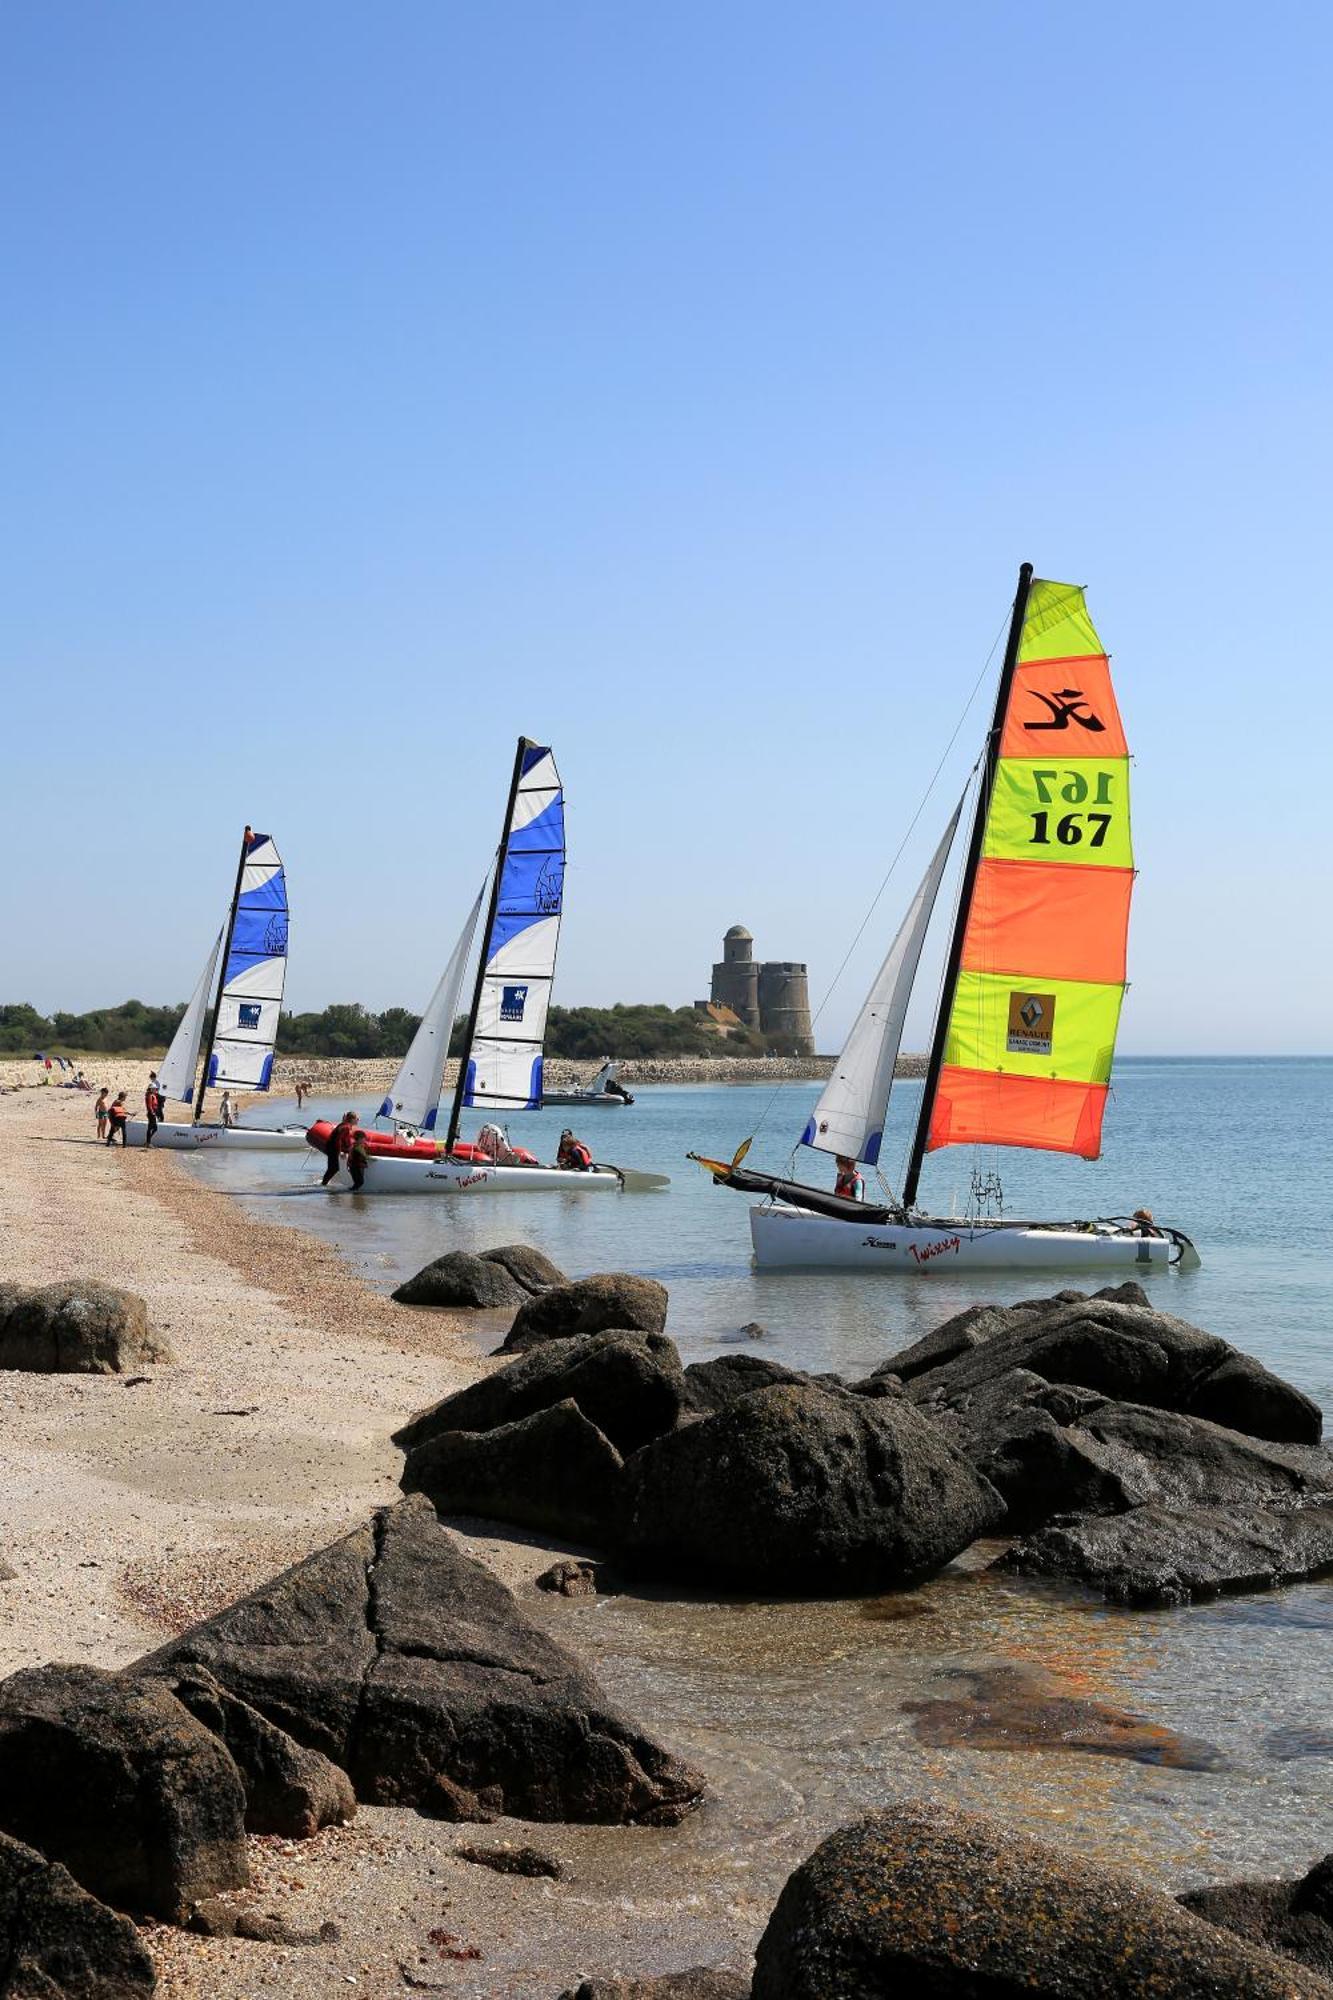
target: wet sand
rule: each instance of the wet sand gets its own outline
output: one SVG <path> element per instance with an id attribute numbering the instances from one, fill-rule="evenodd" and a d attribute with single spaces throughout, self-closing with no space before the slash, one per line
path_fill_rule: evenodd
<path id="1" fill-rule="evenodd" d="M 679 1829 L 443 1825 L 404 1811 L 372 1810 L 308 1843 L 252 1842 L 256 1888 L 241 1899 L 306 1931 L 334 1921 L 338 1940 L 300 1948 L 148 1930 L 166 1996 L 409 1995 L 427 1984 L 461 1996 L 554 1996 L 582 1976 L 710 1963 L 744 1968 L 785 1876 L 830 1828 L 885 1799 L 923 1793 L 974 1806 L 1173 1887 L 1244 1873 L 1296 1873 L 1328 1847 L 1333 1751 L 1325 1730 L 1333 1587 L 1319 1584 L 1258 1601 L 1148 1617 L 1109 1612 L 1074 1596 L 984 1574 L 993 1549 L 979 1548 L 928 1587 L 904 1597 L 819 1605 L 743 1604 L 641 1592 L 571 1603 L 536 1592 L 531 1580 L 562 1545 L 461 1521 L 473 1547 L 520 1591 L 526 1609 L 591 1661 L 608 1692 L 711 1776 L 710 1801 Z M 9 1170 L 0 1192 L 4 1276 L 27 1283 L 88 1275 L 141 1290 L 179 1358 L 133 1389 L 117 1378 L 0 1375 L 6 1469 L 0 1554 L 18 1574 L 4 1585 L 3 1671 L 52 1658 L 120 1666 L 396 1497 L 399 1460 L 388 1434 L 409 1413 L 478 1373 L 496 1324 L 399 1309 L 361 1283 L 328 1244 L 260 1222 L 190 1176 L 178 1155 L 99 1150 L 92 1144 L 91 1099 L 74 1092 L 28 1089 L 0 1098 L 0 1139 Z M 562 1881 L 501 1876 L 457 1857 L 459 1846 L 531 1841 L 567 1865 Z M 993 1668 L 1017 1661 L 1042 1670 L 1002 1686 L 1022 1706 L 996 1734 Z M 1066 1739 L 1072 1702 L 1085 1737 L 1090 1713 L 1116 1752 Z M 1173 1733 L 1216 1754 L 1172 1756 Z M 1101 1714 L 1106 1704 L 1143 1720 L 1131 1729 Z"/>

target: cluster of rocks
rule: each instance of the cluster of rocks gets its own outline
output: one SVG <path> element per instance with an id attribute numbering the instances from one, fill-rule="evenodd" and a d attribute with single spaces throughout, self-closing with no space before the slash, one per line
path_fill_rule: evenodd
<path id="1" fill-rule="evenodd" d="M 0 1282 L 0 1369 L 42 1372 L 122 1374 L 173 1362 L 174 1356 L 164 1337 L 149 1325 L 146 1302 L 140 1295 L 98 1282 L 76 1281 L 33 1287 Z"/>
<path id="2" fill-rule="evenodd" d="M 859 1381 L 805 1374 L 760 1356 L 736 1353 L 685 1367 L 664 1330 L 668 1297 L 660 1285 L 621 1273 L 561 1283 L 552 1268 L 521 1302 L 500 1351 L 521 1358 L 417 1416 L 395 1435 L 405 1452 L 404 1489 L 428 1494 L 442 1513 L 484 1515 L 603 1547 L 631 1572 L 768 1592 L 884 1590 L 920 1581 L 985 1534 L 1018 1537 L 1002 1560 L 1014 1572 L 1073 1578 L 1118 1601 L 1163 1604 L 1294 1580 L 1333 1568 L 1333 1457 L 1321 1446 L 1321 1412 L 1311 1400 L 1223 1341 L 1154 1308 L 1138 1284 L 964 1311 Z M 483 1259 L 442 1258 L 412 1285 L 480 1292 L 472 1263 L 505 1275 L 517 1252 L 512 1245 Z"/>
<path id="3" fill-rule="evenodd" d="M 524 1615 L 512 1593 L 417 1500 L 404 1501 L 122 1672 L 59 1664 L 18 1672 L 0 1684 L 0 1996 L 75 1993 L 92 2000 L 151 1991 L 152 1969 L 132 1927 L 115 1912 L 213 1928 L 214 1899 L 248 1885 L 247 1832 L 302 1838 L 353 1816 L 358 1802 L 407 1806 L 450 1820 L 525 1819 L 672 1825 L 700 1801 L 705 1780 L 605 1699 L 588 1669 Z M 16 1985 L 12 1966 L 30 1960 L 35 1969 Z"/>
<path id="4" fill-rule="evenodd" d="M 1333 1990 L 1333 1855 L 1297 1883 L 1243 1883 L 1171 1897 L 1107 1866 L 1070 1856 L 977 1814 L 912 1799 L 866 1815 L 831 1835 L 788 1879 L 758 1944 L 752 1976 L 701 1967 L 654 1976 L 586 1980 L 559 2000 L 863 2000 L 1009 2000 L 1107 2000 L 1107 1996 L 1151 1996 L 1160 2000 L 1329 2000 Z"/>

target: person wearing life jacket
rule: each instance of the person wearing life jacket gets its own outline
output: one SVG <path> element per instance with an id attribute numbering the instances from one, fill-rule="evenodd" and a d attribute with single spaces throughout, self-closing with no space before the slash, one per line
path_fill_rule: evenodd
<path id="1" fill-rule="evenodd" d="M 580 1171 L 591 1171 L 593 1164 L 590 1150 L 567 1128 L 561 1135 L 556 1163 L 559 1168 Z"/>
<path id="2" fill-rule="evenodd" d="M 857 1170 L 857 1162 L 848 1156 L 836 1156 L 837 1175 L 834 1190 L 835 1195 L 851 1200 L 860 1201 L 865 1198 L 864 1180 Z"/>
<path id="3" fill-rule="evenodd" d="M 327 1165 L 320 1186 L 327 1187 L 335 1179 L 344 1159 L 350 1154 L 354 1132 L 359 1123 L 358 1113 L 348 1110 L 332 1130 L 325 1146 Z"/>

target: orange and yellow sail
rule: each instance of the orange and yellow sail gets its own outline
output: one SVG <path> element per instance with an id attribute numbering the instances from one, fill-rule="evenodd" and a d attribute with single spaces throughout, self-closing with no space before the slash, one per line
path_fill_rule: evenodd
<path id="1" fill-rule="evenodd" d="M 985 822 L 925 1149 L 976 1142 L 1097 1156 L 1125 977 L 1129 909 L 1134 876 L 1130 828 L 1128 755 L 1106 657 L 1078 587 L 1037 579 L 1031 583 L 989 796 L 981 801 Z"/>

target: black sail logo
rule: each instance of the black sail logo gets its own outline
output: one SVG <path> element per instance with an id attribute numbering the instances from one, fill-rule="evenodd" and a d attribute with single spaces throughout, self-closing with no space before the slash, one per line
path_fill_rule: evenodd
<path id="1" fill-rule="evenodd" d="M 1105 725 L 1092 710 L 1081 690 L 1074 688 L 1065 688 L 1046 695 L 1035 689 L 1029 689 L 1035 699 L 1044 704 L 1049 713 L 1044 719 L 1024 722 L 1023 726 L 1026 731 L 1066 731 L 1073 722 L 1084 730 L 1093 733 L 1104 733 Z"/>
<path id="2" fill-rule="evenodd" d="M 1052 1052 L 1052 1042 L 1056 1003 L 1055 994 L 1010 990 L 1006 1045 L 1006 1052 L 1049 1056 Z"/>

